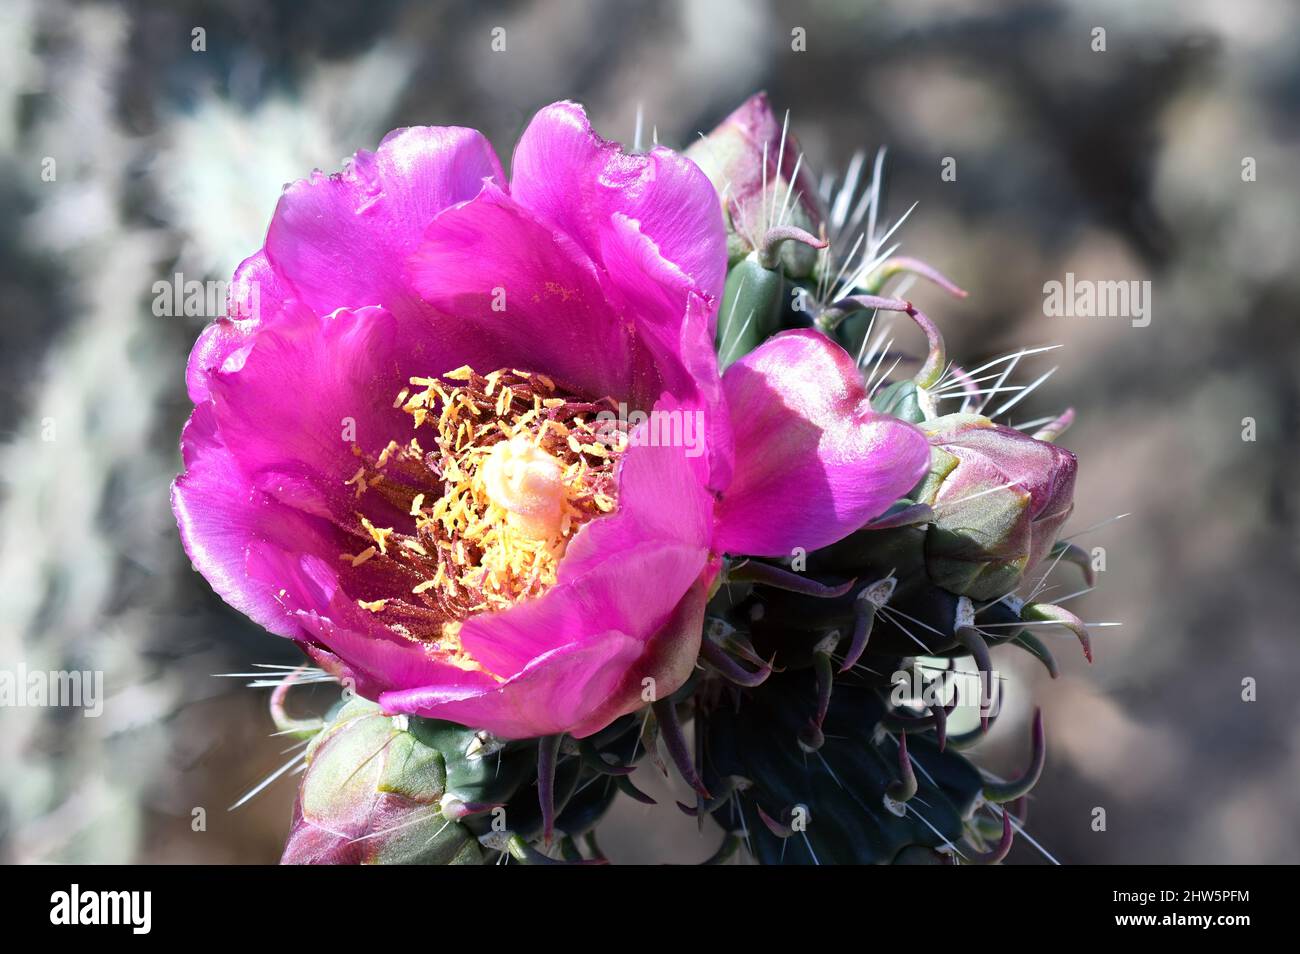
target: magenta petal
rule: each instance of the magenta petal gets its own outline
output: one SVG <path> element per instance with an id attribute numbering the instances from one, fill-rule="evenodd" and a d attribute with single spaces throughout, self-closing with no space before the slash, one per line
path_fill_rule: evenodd
<path id="1" fill-rule="evenodd" d="M 433 717 L 484 728 L 504 738 L 526 738 L 566 732 L 585 737 L 646 703 L 641 694 L 651 685 L 655 698 L 662 698 L 679 688 L 695 665 L 711 572 L 703 568 L 665 612 L 643 618 L 630 633 L 620 629 L 593 629 L 606 611 L 597 588 L 560 585 L 550 592 L 567 604 L 564 613 L 583 613 L 590 618 L 575 628 L 583 637 L 545 651 L 497 689 L 467 690 L 444 684 L 382 694 L 379 701 L 386 710 Z M 630 587 L 605 576 L 600 582 L 607 596 L 612 586 L 647 591 L 656 587 Z M 664 561 L 652 560 L 638 567 L 658 571 Z"/>
<path id="2" fill-rule="evenodd" d="M 691 277 L 697 290 L 711 299 L 720 300 L 726 265 L 726 236 L 718 200 L 710 182 L 694 163 L 677 153 L 657 147 L 646 154 L 628 155 L 617 143 L 604 140 L 594 132 L 581 105 L 561 101 L 539 111 L 518 142 L 512 162 L 511 194 L 521 203 L 577 241 L 592 258 L 604 264 L 616 285 L 634 288 L 649 281 L 674 284 L 673 270 Z M 615 216 L 636 222 L 640 232 L 652 242 L 657 256 L 671 265 L 639 269 L 626 254 L 605 256 Z"/>
<path id="3" fill-rule="evenodd" d="M 186 369 L 187 390 L 191 401 L 196 404 L 208 400 L 210 393 L 210 377 L 225 361 L 230 354 L 242 347 L 263 324 L 264 319 L 272 319 L 280 313 L 282 303 L 292 296 L 287 287 L 274 272 L 263 251 L 258 251 L 239 265 L 228 288 L 226 317 L 219 318 L 202 331 L 191 352 Z"/>
<path id="4" fill-rule="evenodd" d="M 351 680 L 351 689 L 371 699 L 393 685 L 421 685 L 431 683 L 462 689 L 482 689 L 497 684 L 487 673 L 468 671 L 449 664 L 421 644 L 399 636 L 383 624 L 379 617 L 360 607 L 341 585 L 335 565 L 313 553 L 295 552 L 286 547 L 255 543 L 248 552 L 248 574 L 251 579 L 272 582 L 282 589 L 280 600 L 302 628 L 299 639 L 310 653 L 319 646 L 344 663 L 329 666 L 338 678 Z"/>
<path id="5" fill-rule="evenodd" d="M 449 720 L 487 730 L 503 738 L 527 738 L 567 731 L 597 703 L 609 697 L 642 650 L 639 639 L 612 631 L 597 645 L 565 644 L 534 660 L 530 667 L 496 689 L 468 690 L 442 684 L 411 690 L 396 690 L 383 693 L 378 700 L 387 712 L 412 714 Z"/>
<path id="6" fill-rule="evenodd" d="M 644 346 L 653 356 L 664 391 L 674 399 L 660 411 L 691 413 L 704 436 L 704 454 L 691 458 L 701 483 L 717 492 L 730 482 L 733 464 L 733 443 L 730 423 L 725 412 L 725 404 L 714 345 L 713 318 L 716 309 L 697 292 L 688 296 L 686 313 L 676 326 L 642 324 L 640 330 Z"/>
<path id="7" fill-rule="evenodd" d="M 423 311 L 407 282 L 403 264 L 422 240 L 424 231 L 438 213 L 449 206 L 475 197 L 486 177 L 504 181 L 498 160 L 489 142 L 476 130 L 454 127 L 412 127 L 389 132 L 374 154 L 360 150 L 338 175 L 319 174 L 290 184 L 279 202 L 266 239 L 265 252 L 277 275 L 290 286 L 294 296 L 324 315 L 340 307 L 383 305 L 401 318 Z"/>
<path id="8" fill-rule="evenodd" d="M 498 613 L 481 615 L 466 621 L 459 634 L 465 649 L 490 670 L 502 676 L 511 676 L 554 647 L 574 641 L 600 642 L 613 632 L 644 639 L 666 617 L 699 575 L 709 558 L 707 523 L 697 496 L 702 494 L 697 485 L 691 492 L 677 480 L 656 475 L 647 478 L 663 490 L 681 489 L 679 497 L 654 495 L 635 502 L 620 488 L 620 505 L 626 511 L 592 522 L 576 536 L 560 567 L 560 581 L 543 596 Z M 642 448 L 641 458 L 664 459 L 674 455 L 676 449 Z"/>
<path id="9" fill-rule="evenodd" d="M 547 227 L 498 188 L 488 184 L 474 200 L 443 213 L 428 229 L 425 242 L 410 261 L 412 280 L 431 306 L 447 316 L 436 323 L 435 332 L 449 336 L 441 350 L 481 370 L 511 367 L 540 371 L 591 397 L 611 396 L 623 400 L 659 386 L 658 377 L 647 383 L 636 379 L 637 372 L 652 372 L 650 360 L 637 340 L 634 324 L 622 317 L 608 299 L 594 265 L 573 241 Z"/>
<path id="10" fill-rule="evenodd" d="M 849 354 L 823 335 L 808 329 L 779 334 L 728 368 L 722 379 L 735 437 L 735 475 L 718 508 L 715 546 L 719 552 L 765 556 L 789 555 L 795 546 L 811 550 L 833 543 L 884 511 L 916 484 L 927 471 L 930 450 L 924 435 L 912 425 L 872 411 L 858 370 Z"/>
<path id="11" fill-rule="evenodd" d="M 255 488 L 241 470 L 230 450 L 222 444 L 211 404 L 197 406 L 182 435 L 182 448 L 186 469 L 172 484 L 172 505 L 180 530 L 182 542 L 192 563 L 224 601 L 276 635 L 301 637 L 303 629 L 292 619 L 279 597 L 280 584 L 249 577 L 246 567 L 247 554 L 254 541 L 276 541 L 290 546 L 326 546 L 325 539 L 308 517 L 278 503 Z"/>
<path id="12" fill-rule="evenodd" d="M 581 738 L 598 731 L 619 717 L 638 710 L 646 704 L 668 696 L 684 685 L 696 665 L 702 636 L 703 617 L 713 582 L 720 568 L 720 562 L 712 558 L 695 582 L 679 602 L 670 616 L 644 641 L 642 651 L 635 664 L 627 668 L 618 684 L 583 717 L 574 722 L 568 732 L 576 737 Z M 653 694 L 649 694 L 648 678 L 653 678 Z"/>
<path id="13" fill-rule="evenodd" d="M 400 363 L 409 359 L 410 346 L 398 337 L 395 317 L 380 308 L 368 308 L 321 317 L 292 302 L 272 325 L 259 332 L 248 345 L 232 353 L 211 381 L 221 434 L 247 475 L 255 476 L 265 471 L 299 476 L 290 490 L 299 504 L 311 474 L 328 482 L 329 487 L 350 497 L 352 490 L 342 485 L 359 466 L 350 449 L 354 443 L 373 453 L 395 438 L 404 438 L 411 430 L 410 418 L 391 404 L 409 375 Z"/>
<path id="14" fill-rule="evenodd" d="M 443 718 L 484 728 L 503 738 L 523 738 L 566 732 L 581 738 L 600 730 L 614 720 L 678 689 L 690 675 L 698 655 L 704 609 L 716 566 L 711 564 L 684 593 L 675 607 L 643 639 L 609 631 L 584 644 L 576 641 L 535 658 L 522 672 L 495 690 L 479 692 L 440 687 L 384 693 L 379 700 L 386 710 Z"/>

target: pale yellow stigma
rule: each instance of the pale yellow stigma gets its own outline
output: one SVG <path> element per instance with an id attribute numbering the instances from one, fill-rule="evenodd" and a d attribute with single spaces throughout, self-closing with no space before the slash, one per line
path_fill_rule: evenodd
<path id="1" fill-rule="evenodd" d="M 506 512 L 508 525 L 535 540 L 550 540 L 560 537 L 566 499 L 568 494 L 564 479 L 564 467 L 555 457 L 536 446 L 529 436 L 520 435 L 494 445 L 480 466 L 479 475 L 489 500 Z"/>

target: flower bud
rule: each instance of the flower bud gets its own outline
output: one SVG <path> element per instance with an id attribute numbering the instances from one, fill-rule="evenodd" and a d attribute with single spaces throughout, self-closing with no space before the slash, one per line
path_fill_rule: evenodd
<path id="1" fill-rule="evenodd" d="M 305 771 L 295 805 L 291 831 L 281 861 L 285 864 L 477 864 L 482 858 L 478 842 L 462 825 L 444 815 L 440 807 L 447 783 L 443 755 L 419 741 L 400 724 L 406 717 L 388 717 L 374 704 L 358 697 L 348 702 L 308 746 Z"/>
<path id="2" fill-rule="evenodd" d="M 765 92 L 750 97 L 706 136 L 684 151 L 706 174 L 721 198 L 728 229 L 729 264 L 734 264 L 761 245 L 767 230 L 776 225 L 792 225 L 815 235 L 820 234 L 826 214 L 806 163 L 801 161 L 798 141 L 788 129 L 783 137 L 784 125 L 773 113 Z M 786 274 L 795 279 L 809 276 L 816 262 L 818 251 L 798 242 L 787 242 L 779 255 Z"/>
<path id="3" fill-rule="evenodd" d="M 935 522 L 927 532 L 925 546 L 926 565 L 932 581 L 952 592 L 979 600 L 995 599 L 1014 589 L 1048 554 L 1059 530 L 1071 512 L 1077 462 L 1073 453 L 973 414 L 952 414 L 919 424 L 932 445 L 931 468 L 915 497 L 935 509 Z"/>

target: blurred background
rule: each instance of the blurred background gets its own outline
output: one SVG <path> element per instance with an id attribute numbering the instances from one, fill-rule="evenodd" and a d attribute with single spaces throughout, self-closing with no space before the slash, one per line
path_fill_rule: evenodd
<path id="1" fill-rule="evenodd" d="M 855 152 L 888 146 L 885 211 L 894 219 L 919 202 L 897 237 L 972 292 L 959 303 L 918 287 L 915 293 L 967 367 L 1026 346 L 1065 346 L 1021 363 L 1018 384 L 1060 367 L 1013 415 L 1020 422 L 1075 405 L 1080 421 L 1062 442 L 1082 459 L 1071 534 L 1106 553 L 1098 589 L 1069 604 L 1097 629 L 1095 666 L 1062 648 L 1060 680 L 1004 654 L 1011 708 L 976 755 L 988 768 L 1009 770 L 1025 761 L 1031 704 L 1045 706 L 1050 762 L 1029 808 L 1028 829 L 1046 853 L 1020 839 L 1011 861 L 1081 863 L 1300 862 L 1300 726 L 1288 701 L 1300 674 L 1296 452 L 1300 412 L 1300 6 L 1286 0 L 1033 2 L 958 0 L 774 3 L 733 0 L 508 2 L 91 2 L 4 0 L 0 23 L 0 668 L 103 670 L 107 700 L 100 719 L 62 708 L 0 708 L 0 861 L 275 862 L 287 829 L 295 782 L 285 777 L 235 812 L 226 809 L 285 760 L 266 713 L 266 692 L 214 675 L 297 661 L 296 652 L 223 606 L 184 558 L 167 501 L 187 402 L 183 362 L 206 318 L 154 316 L 152 284 L 172 277 L 223 279 L 260 244 L 282 184 L 375 144 L 390 127 L 449 123 L 482 128 L 505 158 L 533 110 L 557 98 L 583 101 L 606 137 L 632 141 L 638 107 L 662 144 L 686 145 L 757 88 L 788 109 L 812 170 L 839 177 Z M 620 802 L 601 842 L 616 862 L 711 854 L 717 836 L 675 812 Z M 1077 278 L 1152 281 L 1151 322 L 1044 316 L 1043 284 Z M 489 47 L 496 26 L 506 28 L 506 52 Z M 791 50 L 794 28 L 806 30 L 806 51 Z M 1257 700 L 1243 701 L 1243 679 L 1256 680 Z M 956 180 L 940 177 L 945 157 L 956 159 Z M 1106 831 L 1092 830 L 1096 807 L 1106 809 Z"/>

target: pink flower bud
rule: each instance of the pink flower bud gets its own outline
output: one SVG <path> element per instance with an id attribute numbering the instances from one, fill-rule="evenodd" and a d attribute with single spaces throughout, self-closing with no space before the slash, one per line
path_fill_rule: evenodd
<path id="1" fill-rule="evenodd" d="M 766 94 L 761 92 L 749 98 L 700 141 L 696 142 L 684 152 L 707 174 L 722 200 L 728 227 L 728 254 L 733 263 L 761 245 L 764 234 L 775 225 L 792 225 L 818 236 L 826 214 L 795 135 L 774 115 Z M 790 277 L 806 277 L 811 271 L 818 252 L 804 244 L 787 242 L 780 257 Z"/>
<path id="2" fill-rule="evenodd" d="M 936 509 L 936 522 L 927 533 L 926 550 L 927 565 L 933 581 L 953 592 L 977 599 L 994 599 L 1010 591 L 1040 564 L 1055 542 L 1058 531 L 1071 512 L 1077 461 L 1073 453 L 973 414 L 951 414 L 920 425 L 932 444 L 931 470 L 917 497 Z"/>

